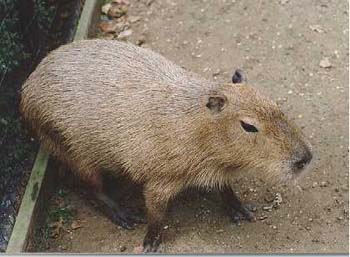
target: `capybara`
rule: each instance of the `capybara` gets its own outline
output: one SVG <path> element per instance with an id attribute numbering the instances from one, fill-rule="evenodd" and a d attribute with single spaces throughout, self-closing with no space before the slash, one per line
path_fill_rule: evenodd
<path id="1" fill-rule="evenodd" d="M 238 69 L 232 79 L 233 83 L 221 83 L 210 81 L 184 69 L 151 50 L 118 41 L 97 39 L 77 41 L 60 47 L 49 54 L 29 77 L 23 86 L 20 107 L 24 119 L 32 128 L 46 150 L 67 165 L 94 189 L 98 198 L 110 208 L 111 219 L 128 229 L 134 222 L 121 212 L 118 203 L 112 201 L 104 194 L 101 176 L 106 171 L 127 176 L 133 181 L 144 186 L 148 226 L 143 245 L 144 252 L 156 251 L 161 241 L 162 226 L 168 202 L 187 187 L 216 188 L 221 191 L 230 216 L 239 213 L 251 221 L 255 217 L 240 201 L 231 188 L 231 182 L 238 172 L 253 170 L 272 180 L 288 181 L 295 179 L 312 159 L 311 146 L 303 134 L 282 112 L 274 102 L 243 81 L 244 77 Z"/>

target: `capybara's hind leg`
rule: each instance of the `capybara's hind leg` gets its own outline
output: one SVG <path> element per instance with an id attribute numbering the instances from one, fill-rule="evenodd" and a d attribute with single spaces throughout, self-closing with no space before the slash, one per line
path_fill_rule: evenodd
<path id="1" fill-rule="evenodd" d="M 221 192 L 222 197 L 225 207 L 225 208 L 228 213 L 228 214 L 234 223 L 239 223 L 243 219 L 250 221 L 255 221 L 255 217 L 251 210 L 253 209 L 253 206 L 243 204 L 235 193 L 230 186 L 226 186 Z"/>
<path id="2" fill-rule="evenodd" d="M 104 192 L 103 187 L 103 183 L 102 174 L 97 172 L 90 176 L 89 177 L 89 184 L 93 189 L 95 198 L 98 200 L 98 205 L 107 216 L 115 223 L 126 229 L 133 229 L 136 224 L 141 223 L 146 223 L 146 220 L 141 216 L 137 215 L 133 212 L 125 208 L 122 208 L 118 203 L 113 200 Z"/>

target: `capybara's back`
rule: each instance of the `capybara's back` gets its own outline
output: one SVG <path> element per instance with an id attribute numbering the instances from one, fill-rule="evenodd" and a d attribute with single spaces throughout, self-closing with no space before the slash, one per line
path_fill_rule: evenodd
<path id="1" fill-rule="evenodd" d="M 152 51 L 124 43 L 106 40 L 89 40 L 66 45 L 52 52 L 44 59 L 30 76 L 23 87 L 22 93 L 21 108 L 24 119 L 30 123 L 46 148 L 56 156 L 66 162 L 83 177 L 88 176 L 103 169 L 114 171 L 119 164 L 129 169 L 128 165 L 139 166 L 141 173 L 148 159 L 148 155 L 155 155 L 161 151 L 171 151 L 171 149 L 157 149 L 157 141 L 170 140 L 169 136 L 178 130 L 179 122 L 186 122 L 186 117 L 192 111 L 196 112 L 197 99 L 209 83 L 202 83 L 201 79 L 179 67 Z M 135 179 L 143 175 L 136 172 Z M 176 147 L 169 142 L 169 148 Z"/>

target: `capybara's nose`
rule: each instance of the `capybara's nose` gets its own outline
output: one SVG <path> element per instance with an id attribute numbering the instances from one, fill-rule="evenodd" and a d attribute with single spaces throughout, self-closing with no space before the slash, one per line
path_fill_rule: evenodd
<path id="1" fill-rule="evenodd" d="M 311 162 L 313 156 L 312 155 L 311 151 L 308 149 L 306 149 L 301 157 L 302 158 L 300 158 L 294 162 L 295 171 L 301 171 L 305 166 Z"/>

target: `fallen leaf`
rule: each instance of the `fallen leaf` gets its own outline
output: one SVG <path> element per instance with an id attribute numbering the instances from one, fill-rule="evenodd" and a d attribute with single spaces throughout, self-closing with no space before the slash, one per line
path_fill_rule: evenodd
<path id="1" fill-rule="evenodd" d="M 118 30 L 119 26 L 115 21 L 111 20 L 109 21 L 101 21 L 99 25 L 100 29 L 104 32 L 109 33 L 114 33 Z"/>
<path id="2" fill-rule="evenodd" d="M 108 12 L 108 16 L 115 18 L 117 18 L 121 17 L 127 13 L 128 9 L 129 8 L 125 5 L 111 4 L 113 5 L 109 8 Z"/>
<path id="3" fill-rule="evenodd" d="M 74 230 L 78 229 L 82 227 L 83 227 L 83 226 L 80 221 L 73 221 L 71 225 L 71 228 Z"/>
<path id="4" fill-rule="evenodd" d="M 102 13 L 104 14 L 108 14 L 108 12 L 112 5 L 111 3 L 106 3 L 108 4 L 103 5 L 101 9 Z"/>
<path id="5" fill-rule="evenodd" d="M 143 246 L 138 246 L 134 248 L 133 252 L 137 254 L 141 254 L 143 251 Z"/>
<path id="6" fill-rule="evenodd" d="M 57 222 L 52 222 L 54 223 L 49 224 L 50 229 L 51 229 L 50 233 L 50 237 L 53 238 L 58 238 L 60 234 L 63 227 L 63 219 L 61 216 Z"/>
<path id="7" fill-rule="evenodd" d="M 129 5 L 130 4 L 128 0 L 112 0 L 112 3 L 115 3 L 121 5 Z"/>

